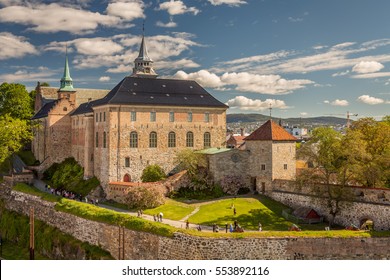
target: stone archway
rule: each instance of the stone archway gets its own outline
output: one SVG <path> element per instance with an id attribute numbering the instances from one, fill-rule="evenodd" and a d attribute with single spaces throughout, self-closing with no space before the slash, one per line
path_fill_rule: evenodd
<path id="1" fill-rule="evenodd" d="M 374 222 L 372 218 L 368 217 L 365 217 L 361 219 L 360 220 L 359 228 L 363 230 L 373 230 L 374 228 Z"/>
<path id="2" fill-rule="evenodd" d="M 125 182 L 131 182 L 131 176 L 129 174 L 125 174 L 123 180 Z"/>

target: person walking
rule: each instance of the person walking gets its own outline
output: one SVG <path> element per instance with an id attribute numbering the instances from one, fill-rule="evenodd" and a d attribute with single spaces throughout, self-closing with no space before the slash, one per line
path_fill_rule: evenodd
<path id="1" fill-rule="evenodd" d="M 159 214 L 159 221 L 162 222 L 163 218 L 163 214 L 161 211 Z"/>

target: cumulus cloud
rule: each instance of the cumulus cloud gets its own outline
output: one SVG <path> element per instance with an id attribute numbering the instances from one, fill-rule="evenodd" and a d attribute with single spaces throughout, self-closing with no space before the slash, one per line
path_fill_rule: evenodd
<path id="1" fill-rule="evenodd" d="M 331 102 L 327 101 L 329 102 L 325 102 L 324 100 L 324 103 L 330 104 L 334 106 L 348 106 L 349 104 L 350 103 L 346 100 L 343 100 L 337 99 Z"/>
<path id="2" fill-rule="evenodd" d="M 219 76 L 206 70 L 200 70 L 200 71 L 188 74 L 183 71 L 179 71 L 175 74 L 175 78 L 195 80 L 205 87 L 217 88 L 222 88 L 225 86 L 234 86 L 236 91 L 246 92 L 250 92 L 268 94 L 287 94 L 297 89 L 304 88 L 306 85 L 314 83 L 309 80 L 288 80 L 284 79 L 278 75 L 258 75 L 245 72 L 237 73 L 224 73 L 223 75 Z"/>
<path id="3" fill-rule="evenodd" d="M 362 61 L 360 62 L 354 66 L 353 65 L 352 71 L 357 73 L 362 74 L 377 72 L 384 68 L 383 64 L 380 63 L 376 61 Z"/>
<path id="4" fill-rule="evenodd" d="M 0 60 L 3 60 L 13 58 L 19 58 L 24 56 L 28 54 L 38 54 L 37 50 L 32 44 L 28 42 L 26 38 L 21 36 L 16 36 L 11 33 L 5 32 L 0 32 Z"/>
<path id="5" fill-rule="evenodd" d="M 0 79 L 1 81 L 5 81 L 9 83 L 16 82 L 23 83 L 27 82 L 46 81 L 46 82 L 53 81 L 58 81 L 58 77 L 53 77 L 54 75 L 58 76 L 58 74 L 53 71 L 49 70 L 45 67 L 38 67 L 38 69 L 20 69 L 13 73 L 3 74 L 0 75 Z"/>
<path id="6" fill-rule="evenodd" d="M 176 15 L 178 15 L 186 13 L 191 13 L 195 15 L 196 15 L 201 11 L 194 7 L 188 7 L 181 1 L 169 0 L 171 1 L 160 3 L 159 8 L 159 10 L 166 10 L 171 16 Z"/>
<path id="7" fill-rule="evenodd" d="M 248 3 L 244 0 L 208 0 L 212 5 L 216 6 L 225 4 L 231 6 L 239 6 L 243 4 L 247 4 Z"/>
<path id="8" fill-rule="evenodd" d="M 143 9 L 144 9 L 144 4 L 142 1 L 136 0 L 132 0 L 128 1 L 124 0 L 108 4 L 106 11 L 108 15 L 116 16 L 126 20 L 131 21 L 138 18 L 143 18 L 145 17 Z"/>
<path id="9" fill-rule="evenodd" d="M 390 76 L 390 72 L 378 72 L 376 73 L 371 73 L 361 74 L 350 76 L 353 78 L 358 79 L 362 79 L 375 78 L 388 77 Z"/>
<path id="10" fill-rule="evenodd" d="M 358 97 L 358 101 L 359 101 L 366 104 L 373 105 L 381 104 L 386 103 L 390 103 L 380 98 L 373 97 L 368 95 L 363 95 Z"/>
<path id="11" fill-rule="evenodd" d="M 231 99 L 225 103 L 231 108 L 237 108 L 242 110 L 261 111 L 269 109 L 270 105 L 273 108 L 285 109 L 288 108 L 283 100 L 267 99 L 263 101 L 259 99 L 251 99 L 244 96 L 236 96 L 235 98 Z"/>
<path id="12" fill-rule="evenodd" d="M 88 11 L 76 6 L 66 6 L 55 3 L 46 4 L 40 3 L 30 4 L 23 6 L 8 6 L 0 9 L 0 22 L 14 23 L 18 24 L 32 26 L 27 29 L 44 33 L 52 33 L 61 31 L 79 34 L 91 32 L 98 28 L 98 26 L 121 27 L 124 23 L 132 20 L 136 18 L 143 18 L 143 2 L 138 0 L 128 1 L 111 2 L 107 7 L 106 14 Z"/>
<path id="13" fill-rule="evenodd" d="M 164 23 L 160 21 L 157 21 L 156 24 L 156 26 L 161 27 L 168 28 L 172 28 L 177 27 L 177 23 L 176 23 L 172 21 L 168 22 L 169 23 Z"/>
<path id="14" fill-rule="evenodd" d="M 111 78 L 108 76 L 103 76 L 99 78 L 99 81 L 102 82 L 106 82 L 110 81 Z"/>
<path id="15" fill-rule="evenodd" d="M 309 115 L 307 112 L 300 112 L 300 116 L 305 117 Z"/>
<path id="16" fill-rule="evenodd" d="M 332 77 L 344 76 L 349 74 L 351 72 L 348 70 L 340 72 L 339 72 L 332 74 Z"/>

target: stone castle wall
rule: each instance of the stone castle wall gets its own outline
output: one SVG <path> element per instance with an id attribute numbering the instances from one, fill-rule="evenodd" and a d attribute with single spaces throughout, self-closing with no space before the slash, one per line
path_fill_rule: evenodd
<path id="1" fill-rule="evenodd" d="M 386 237 L 382 238 L 246 238 L 242 239 L 226 238 L 204 238 L 177 233 L 171 238 L 125 229 L 124 234 L 125 244 L 124 242 L 125 259 L 190 259 L 194 260 L 211 259 L 271 259 L 276 260 L 307 259 L 390 259 L 390 238 Z M 35 207 L 35 218 L 44 221 L 50 225 L 54 226 L 78 239 L 103 248 L 111 253 L 114 258 L 118 258 L 119 230 L 117 226 L 91 221 L 65 213 L 54 210 L 54 203 L 41 200 L 34 196 L 13 191 L 6 198 L 6 208 L 28 216 L 31 205 Z M 5 192 L 1 188 L 1 193 L 4 198 Z"/>

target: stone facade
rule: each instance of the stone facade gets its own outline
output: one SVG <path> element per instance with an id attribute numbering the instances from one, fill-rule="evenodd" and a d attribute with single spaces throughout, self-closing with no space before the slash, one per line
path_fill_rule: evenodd
<path id="1" fill-rule="evenodd" d="M 203 238 L 180 233 L 176 233 L 173 238 L 158 236 L 153 234 L 124 229 L 124 255 L 126 259 L 203 260 L 213 259 L 220 260 L 258 259 L 283 260 L 303 259 L 310 260 L 365 259 L 369 260 L 390 259 L 390 237 L 376 238 L 246 238 L 242 239 L 230 238 Z M 88 220 L 55 210 L 52 202 L 43 201 L 32 195 L 12 191 L 6 198 L 6 207 L 21 214 L 28 215 L 31 206 L 35 207 L 35 218 L 43 221 L 78 239 L 103 248 L 111 253 L 114 258 L 118 258 L 119 230 L 117 226 L 110 225 Z M 2 189 L 0 193 L 4 196 L 6 192 Z"/>

